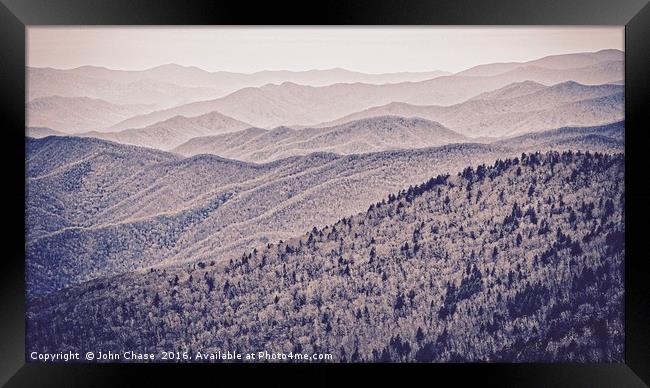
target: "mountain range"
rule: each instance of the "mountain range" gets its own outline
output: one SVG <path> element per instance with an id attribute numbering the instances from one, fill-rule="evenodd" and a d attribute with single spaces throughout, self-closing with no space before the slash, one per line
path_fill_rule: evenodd
<path id="1" fill-rule="evenodd" d="M 76 133 L 88 131 L 94 131 L 104 129 L 116 123 L 138 114 L 147 113 L 155 109 L 153 105 L 123 105 L 110 103 L 104 100 L 86 97 L 70 97 L 51 96 L 32 99 L 26 106 L 26 126 L 31 127 L 44 127 L 67 133 Z"/>
<path id="2" fill-rule="evenodd" d="M 89 346 L 121 352 L 155 353 L 180 348 L 192 362 L 203 362 L 196 354 L 208 354 L 226 349 L 283 349 L 298 354 L 330 353 L 332 362 L 620 362 L 624 360 L 624 180 L 625 168 L 623 154 L 553 152 L 528 154 L 450 171 L 384 197 L 361 211 L 317 227 L 304 229 L 293 237 L 246 249 L 238 258 L 219 262 L 216 254 L 178 267 L 156 268 L 104 277 L 46 295 L 31 296 L 27 305 L 27 348 L 34 352 L 65 347 L 73 352 L 83 352 Z M 50 138 L 35 143 L 66 141 Z M 111 240 L 121 245 L 122 237 Z"/>
<path id="3" fill-rule="evenodd" d="M 559 112 L 541 112 L 558 105 L 587 99 L 588 91 L 579 89 L 607 83 L 619 84 L 622 94 L 623 52 L 616 50 L 603 50 L 598 52 L 555 55 L 532 61 L 481 65 L 455 74 L 436 71 L 415 73 L 366 74 L 341 69 L 315 70 L 298 72 L 284 71 L 266 71 L 249 74 L 226 72 L 209 72 L 198 68 L 171 64 L 140 71 L 123 71 L 94 66 L 84 66 L 74 69 L 28 68 L 28 101 L 26 105 L 26 126 L 50 128 L 59 132 L 90 135 L 145 128 L 144 137 L 134 131 L 102 137 L 134 144 L 151 146 L 146 139 L 154 127 L 166 127 L 166 140 L 161 143 L 162 147 L 176 146 L 188 140 L 187 135 L 202 132 L 177 128 L 180 140 L 171 140 L 174 135 L 165 122 L 178 116 L 190 118 L 215 112 L 257 128 L 272 129 L 279 126 L 300 127 L 324 127 L 373 116 L 397 115 L 405 117 L 415 116 L 437 122 L 465 136 L 499 136 L 518 133 L 530 127 L 534 130 L 549 129 L 564 125 L 596 125 L 623 119 L 613 112 L 617 107 L 611 105 L 600 110 L 588 103 L 576 105 L 575 120 L 567 122 L 567 116 L 572 114 L 570 106 Z M 527 107 L 516 99 L 525 96 L 531 99 Z M 538 116 L 532 119 L 520 112 L 536 111 Z M 592 91 L 592 99 L 605 94 Z M 552 120 L 544 123 L 543 116 L 551 116 Z M 560 85 L 566 86 L 569 90 L 559 91 Z M 551 95 L 554 91 L 565 95 Z"/>
<path id="4" fill-rule="evenodd" d="M 422 106 L 395 102 L 354 113 L 330 122 L 319 124 L 313 127 L 279 127 L 268 131 L 213 111 L 194 117 L 176 116 L 144 127 L 111 132 L 88 131 L 76 134 L 166 150 L 174 149 L 184 155 L 209 153 L 251 161 L 265 161 L 315 151 L 333 152 L 344 154 L 413 147 L 425 147 L 460 141 L 465 137 L 477 138 L 510 136 L 527 132 L 533 132 L 565 126 L 590 126 L 604 124 L 624 119 L 624 86 L 615 84 L 585 85 L 571 81 L 549 86 L 530 81 L 523 81 L 478 95 L 462 103 L 449 106 Z M 52 104 L 50 116 L 66 118 L 87 115 L 92 117 L 115 115 L 116 106 L 89 99 L 80 99 L 89 109 L 77 110 L 68 105 Z M 421 125 L 428 120 L 444 125 L 446 131 L 425 134 L 406 133 L 403 124 L 410 119 L 420 118 L 419 124 L 409 123 L 411 127 Z M 35 125 L 54 129 L 60 128 L 55 121 L 42 119 L 36 123 L 50 122 L 50 125 Z M 388 120 L 383 116 L 401 116 L 402 125 L 396 119 Z M 37 110 L 34 115 L 42 118 L 45 114 Z M 29 106 L 39 104 L 42 99 L 36 99 Z M 73 110 L 74 114 L 66 115 L 67 110 Z M 28 123 L 34 122 L 36 118 L 28 118 Z M 96 105 L 107 109 L 93 109 Z M 245 129 L 241 134 L 231 133 Z M 47 100 L 59 101 L 58 97 Z M 452 136 L 448 130 L 456 132 Z"/>
<path id="5" fill-rule="evenodd" d="M 393 103 L 363 111 L 313 128 L 294 128 L 280 127 L 269 131 L 258 128 L 249 128 L 243 131 L 223 135 L 194 138 L 172 150 L 186 156 L 207 153 L 235 159 L 258 162 L 269 161 L 285 157 L 319 151 L 341 154 L 361 153 L 392 149 L 428 147 L 457 142 L 476 141 L 466 137 L 481 138 L 490 137 L 497 138 L 529 132 L 537 132 L 563 126 L 584 126 L 604 124 L 622 120 L 624 113 L 623 87 L 619 85 L 584 85 L 570 81 L 548 87 L 529 81 L 510 85 L 460 104 L 447 107 L 437 106 L 418 106 L 401 103 Z M 425 131 L 413 132 L 413 128 L 429 128 Z M 435 120 L 446 124 L 447 128 L 441 124 L 428 120 Z"/>
<path id="6" fill-rule="evenodd" d="M 28 84 L 28 101 L 42 97 L 88 97 L 105 100 L 115 104 L 153 104 L 161 108 L 165 108 L 184 103 L 220 97 L 246 87 L 257 87 L 272 83 L 293 82 L 305 85 L 320 86 L 338 83 L 348 83 L 361 82 L 378 84 L 419 81 L 450 74 L 443 71 L 389 73 L 383 74 L 367 74 L 338 68 L 334 69 L 301 71 L 264 71 L 248 74 L 221 71 L 209 72 L 193 66 L 183 66 L 175 64 L 167 64 L 144 70 L 136 71 L 116 70 L 98 66 L 84 66 L 72 69 L 60 69 L 27 67 Z M 100 130 L 104 128 L 94 128 Z"/>
<path id="7" fill-rule="evenodd" d="M 345 115 L 375 106 L 396 102 L 402 102 L 418 105 L 450 105 L 460 103 L 479 94 L 500 88 L 509 84 L 529 80 L 549 85 L 571 80 L 585 84 L 600 84 L 621 80 L 623 73 L 623 61 L 599 63 L 585 68 L 571 69 L 551 69 L 522 67 L 508 72 L 492 76 L 464 76 L 454 75 L 438 77 L 430 80 L 392 84 L 374 85 L 361 83 L 345 84 L 341 83 L 319 87 L 308 86 L 287 82 L 277 85 L 271 84 L 260 87 L 241 89 L 222 98 L 191 103 L 132 117 L 111 127 L 112 130 L 143 127 L 178 115 L 195 116 L 215 111 L 249 123 L 257 127 L 268 128 L 279 126 L 304 125 L 308 126 L 337 119 Z"/>
<path id="8" fill-rule="evenodd" d="M 96 137 L 123 143 L 175 151 L 185 155 L 208 153 L 251 161 L 265 161 L 317 151 L 345 154 L 414 147 L 425 147 L 463 141 L 463 137 L 478 138 L 511 136 L 527 132 L 534 132 L 565 126 L 595 126 L 622 120 L 624 115 L 624 86 L 615 84 L 585 85 L 573 81 L 547 86 L 530 81 L 523 81 L 481 94 L 462 103 L 449 106 L 421 106 L 395 102 L 354 113 L 330 122 L 319 124 L 313 127 L 278 127 L 268 131 L 214 111 L 198 116 L 176 116 L 144 127 L 111 132 L 84 132 L 76 135 Z M 414 133 L 412 129 L 423 125 L 427 120 L 435 121 L 437 125 L 447 127 L 436 132 Z M 400 116 L 402 119 L 388 119 L 384 116 Z M 244 130 L 241 134 L 233 132 Z"/>
<path id="9" fill-rule="evenodd" d="M 342 156 L 329 153 L 313 153 L 260 164 L 249 163 L 208 155 L 199 155 L 188 158 L 152 149 L 124 145 L 92 138 L 65 137 L 27 138 L 27 253 L 29 289 L 36 294 L 48 292 L 98 277 L 164 264 L 171 265 L 202 259 L 223 260 L 251 247 L 290 237 L 316 226 L 320 227 L 345 215 L 357 213 L 385 196 L 437 174 L 457 170 L 470 163 L 475 164 L 515 155 L 534 149 L 566 149 L 566 144 L 578 145 L 579 149 L 611 153 L 622 151 L 624 123 L 616 123 L 609 126 L 577 129 L 561 129 L 493 144 L 452 144 L 439 147 L 388 151 Z"/>
<path id="10" fill-rule="evenodd" d="M 165 108 L 194 101 L 219 97 L 223 94 L 211 88 L 203 87 L 190 87 L 177 85 L 170 80 L 159 81 L 148 79 L 143 79 L 127 83 L 120 82 L 109 78 L 95 78 L 76 73 L 72 71 L 47 68 L 27 68 L 27 88 L 26 93 L 27 103 L 37 98 L 46 97 L 84 97 L 103 100 L 113 104 L 137 104 L 152 105 L 159 109 Z"/>
<path id="11" fill-rule="evenodd" d="M 251 125 L 213 111 L 196 117 L 175 116 L 169 119 L 141 128 L 129 129 L 116 132 L 86 132 L 75 135 L 82 137 L 95 137 L 119 142 L 125 144 L 138 145 L 167 150 L 178 146 L 191 139 L 214 135 L 219 135 L 250 128 Z"/>
<path id="12" fill-rule="evenodd" d="M 623 119 L 624 115 L 624 86 L 611 84 L 595 85 L 585 85 L 572 81 L 546 86 L 529 80 L 511 84 L 499 89 L 481 94 L 459 104 L 448 106 L 421 106 L 395 102 L 351 114 L 330 122 L 320 124 L 315 127 L 330 126 L 364 118 L 388 115 L 407 117 L 418 117 L 438 122 L 455 131 L 466 136 L 475 137 L 488 136 L 497 137 L 556 128 L 563 125 L 590 126 L 608 123 Z"/>
<path id="13" fill-rule="evenodd" d="M 185 361 L 202 361 L 198 355 L 226 350 L 244 352 L 264 350 L 296 354 L 330 354 L 335 362 L 622 362 L 624 353 L 623 284 L 625 248 L 625 175 L 624 66 L 622 50 L 554 55 L 530 61 L 482 64 L 454 74 L 438 71 L 367 74 L 339 68 L 303 71 L 267 71 L 245 74 L 169 64 L 134 72 L 87 65 L 73 69 L 27 68 L 25 200 L 26 343 L 29 352 L 108 350 L 112 352 L 188 352 Z"/>
<path id="14" fill-rule="evenodd" d="M 171 151 L 187 156 L 205 153 L 218 155 L 223 157 L 254 162 L 264 162 L 317 152 L 330 152 L 341 155 L 357 154 L 398 149 L 423 148 L 469 141 L 465 137 L 434 122 L 418 118 L 406 118 L 391 116 L 381 116 L 349 122 L 332 127 L 295 129 L 280 127 L 270 130 L 251 128 L 238 132 L 222 135 L 194 138 L 175 148 Z"/>
<path id="15" fill-rule="evenodd" d="M 44 127 L 27 127 L 25 135 L 27 137 L 37 138 L 41 138 L 49 136 L 65 136 L 68 134 L 58 131 L 54 130 L 50 128 Z"/>
<path id="16" fill-rule="evenodd" d="M 475 76 L 488 76 L 495 75 L 525 67 L 538 67 L 550 69 L 573 69 L 591 66 L 599 63 L 613 61 L 624 61 L 624 52 L 614 49 L 605 49 L 600 51 L 552 55 L 526 62 L 514 62 L 485 64 L 476 66 L 458 73 L 458 75 Z"/>
<path id="17" fill-rule="evenodd" d="M 340 68 L 308 70 L 304 71 L 268 70 L 251 73 L 242 73 L 222 71 L 210 72 L 194 66 L 185 66 L 174 64 L 167 64 L 148 69 L 137 71 L 114 70 L 103 67 L 93 66 L 84 66 L 73 69 L 61 71 L 66 74 L 75 74 L 100 79 L 104 79 L 126 83 L 130 83 L 145 80 L 151 80 L 159 82 L 168 82 L 172 79 L 175 84 L 186 87 L 206 87 L 217 88 L 225 93 L 248 87 L 253 87 L 273 83 L 291 82 L 313 86 L 322 86 L 337 83 L 351 83 L 360 82 L 377 84 L 421 81 L 452 73 L 438 70 L 422 72 L 401 72 L 377 74 L 361 73 Z"/>

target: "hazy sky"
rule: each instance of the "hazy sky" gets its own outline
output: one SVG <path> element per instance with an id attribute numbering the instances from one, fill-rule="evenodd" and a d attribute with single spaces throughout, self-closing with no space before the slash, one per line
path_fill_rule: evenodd
<path id="1" fill-rule="evenodd" d="M 210 71 L 223 70 L 248 73 L 263 70 L 302 70 L 340 67 L 352 70 L 372 73 L 410 71 L 445 70 L 455 72 L 480 64 L 494 62 L 525 61 L 549 55 L 614 48 L 624 50 L 624 31 L 622 27 L 397 27 L 376 27 L 92 27 L 29 27 L 27 33 L 27 66 L 63 68 L 72 68 L 84 65 L 104 66 L 115 69 L 138 70 L 169 63 L 198 67 Z"/>

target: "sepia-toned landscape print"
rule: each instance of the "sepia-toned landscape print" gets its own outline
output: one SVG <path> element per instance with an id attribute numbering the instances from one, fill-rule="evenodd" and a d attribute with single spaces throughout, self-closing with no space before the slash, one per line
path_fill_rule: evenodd
<path id="1" fill-rule="evenodd" d="M 26 78 L 26 214 L 27 362 L 43 361 L 42 355 L 82 354 L 78 362 L 618 362 L 624 361 L 625 153 L 623 28 L 93 28 L 29 27 Z"/>

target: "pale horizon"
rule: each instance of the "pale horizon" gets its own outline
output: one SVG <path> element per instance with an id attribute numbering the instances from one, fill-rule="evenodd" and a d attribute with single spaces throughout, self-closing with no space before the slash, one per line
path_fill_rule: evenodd
<path id="1" fill-rule="evenodd" d="M 442 71 L 454 73 L 486 63 L 524 62 L 548 56 L 582 52 L 595 52 L 608 49 L 624 50 L 624 27 L 352 27 L 116 27 L 50 27 L 27 27 L 27 67 L 46 67 L 65 70 L 86 66 L 103 67 L 114 70 L 139 71 L 171 64 L 187 67 L 194 67 L 211 72 L 255 73 L 262 71 L 299 71 L 340 69 L 369 74 Z"/>

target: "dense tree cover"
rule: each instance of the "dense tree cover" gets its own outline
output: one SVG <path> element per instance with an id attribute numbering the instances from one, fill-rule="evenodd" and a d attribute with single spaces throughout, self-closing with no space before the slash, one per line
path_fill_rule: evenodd
<path id="1" fill-rule="evenodd" d="M 170 153 L 89 138 L 55 137 L 26 140 L 27 156 L 26 236 L 27 290 L 29 295 L 49 292 L 93 279 L 133 271 L 167 262 L 225 260 L 239 256 L 241 252 L 282 239 L 288 239 L 314 227 L 323 227 L 345 216 L 357 213 L 390 194 L 435 175 L 532 151 L 573 149 L 615 153 L 623 151 L 624 122 L 596 127 L 564 128 L 499 140 L 493 144 L 451 144 L 440 147 L 402 150 L 343 156 L 329 153 L 317 153 L 260 164 L 224 159 L 214 155 L 199 155 L 186 159 Z"/>
<path id="2" fill-rule="evenodd" d="M 28 301 L 27 351 L 92 350 L 180 351 L 303 352 L 332 352 L 335 362 L 381 361 L 581 361 L 596 362 L 623 361 L 624 155 L 549 152 L 528 154 L 466 169 L 456 175 L 442 175 L 401 191 L 357 214 L 320 229 L 314 228 L 304 235 L 243 254 L 239 259 L 220 264 L 217 257 L 178 268 L 158 268 L 92 281 Z"/>
<path id="3" fill-rule="evenodd" d="M 259 165 L 207 155 L 180 158 L 176 155 L 93 139 L 54 137 L 28 141 L 26 216 L 27 291 L 30 295 L 49 292 L 89 280 L 154 266 L 164 262 L 225 260 L 238 257 L 242 251 L 300 234 L 314 226 L 323 227 L 345 216 L 358 213 L 390 193 L 439 173 L 456 170 L 471 164 L 494 160 L 504 154 L 502 148 L 478 144 L 454 144 L 436 148 L 404 150 L 358 155 L 312 154 Z"/>

